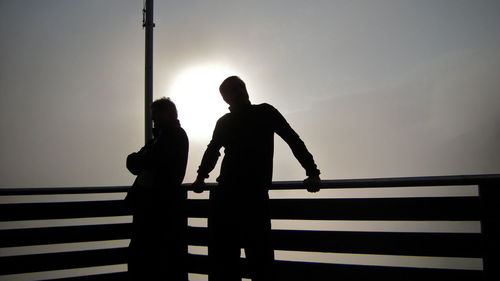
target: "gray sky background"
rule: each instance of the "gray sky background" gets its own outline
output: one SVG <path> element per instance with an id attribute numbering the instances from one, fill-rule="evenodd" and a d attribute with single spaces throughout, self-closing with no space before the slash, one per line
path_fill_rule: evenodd
<path id="1" fill-rule="evenodd" d="M 186 1 L 155 1 L 155 97 L 175 95 L 171 90 L 181 73 L 195 66 L 226 66 L 246 80 L 253 103 L 269 102 L 279 109 L 301 136 L 316 159 L 324 179 L 495 173 L 500 173 L 500 1 L 468 0 L 272 1 Z M 143 141 L 144 32 L 141 26 L 142 1 L 0 0 L 0 187 L 128 185 L 133 179 L 124 166 L 126 154 L 139 149 Z M 306 175 L 282 141 L 276 140 L 274 180 L 300 180 Z M 188 131 L 191 142 L 187 182 L 192 180 L 211 133 Z M 211 114 L 208 106 L 201 112 L 188 108 L 179 108 L 181 120 Z M 207 89 L 189 98 L 193 104 L 200 104 L 198 95 L 210 96 L 224 106 L 215 89 Z M 214 124 L 210 119 L 204 126 L 210 131 Z M 209 180 L 213 181 L 218 173 L 214 170 Z"/>

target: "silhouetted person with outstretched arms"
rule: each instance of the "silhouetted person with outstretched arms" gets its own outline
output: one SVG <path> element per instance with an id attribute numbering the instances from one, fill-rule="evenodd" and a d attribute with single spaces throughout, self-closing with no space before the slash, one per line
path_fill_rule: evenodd
<path id="1" fill-rule="evenodd" d="M 306 171 L 308 178 L 303 182 L 311 193 L 319 191 L 320 173 L 311 155 L 301 139 L 277 110 L 269 104 L 252 105 L 250 101 L 245 84 L 238 76 L 231 76 L 224 80 L 219 89 L 224 101 L 230 105 L 230 112 L 218 120 L 211 140 L 203 156 L 196 181 L 192 185 L 196 192 L 203 192 L 204 181 L 215 166 L 220 155 L 219 150 L 224 146 L 224 154 L 217 186 L 210 190 L 209 247 L 210 270 L 209 281 L 226 281 L 241 280 L 239 261 L 240 257 L 240 248 L 244 248 L 252 280 L 256 281 L 273 280 L 274 251 L 270 239 L 271 224 L 268 204 L 269 200 L 268 189 L 272 183 L 274 133 L 278 134 L 290 147 L 294 155 Z"/>
<path id="2" fill-rule="evenodd" d="M 187 252 L 186 232 L 187 228 L 187 217 L 185 211 L 186 191 L 180 187 L 185 175 L 188 153 L 188 139 L 177 118 L 177 111 L 175 105 L 170 99 L 164 98 L 152 102 L 151 108 L 154 125 L 153 132 L 154 138 L 138 151 L 128 155 L 126 164 L 129 171 L 137 177 L 125 200 L 132 210 L 133 214 L 132 235 L 129 250 L 129 257 L 128 272 L 131 280 L 161 280 L 184 281 L 188 280 L 186 264 Z"/>

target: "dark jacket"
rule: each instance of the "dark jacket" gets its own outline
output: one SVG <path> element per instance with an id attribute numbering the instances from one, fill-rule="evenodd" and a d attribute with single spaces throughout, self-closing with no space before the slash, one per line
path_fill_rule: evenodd
<path id="1" fill-rule="evenodd" d="M 188 155 L 189 145 L 187 135 L 177 122 L 169 128 L 163 130 L 160 135 L 151 140 L 142 148 L 137 152 L 130 154 L 127 158 L 126 165 L 129 171 L 137 177 L 131 189 L 125 200 L 136 210 L 145 207 L 150 204 L 157 205 L 162 205 L 181 200 L 185 197 L 185 191 L 180 187 L 185 175 Z"/>
<path id="2" fill-rule="evenodd" d="M 249 105 L 237 110 L 230 108 L 231 112 L 218 119 L 212 138 L 205 152 L 198 172 L 199 176 L 206 178 L 213 169 L 220 155 L 219 150 L 224 147 L 224 158 L 222 163 L 220 175 L 216 180 L 221 184 L 235 184 L 240 183 L 256 184 L 262 186 L 269 186 L 272 181 L 274 141 L 274 133 L 278 134 L 290 147 L 293 153 L 309 176 L 319 175 L 319 171 L 311 155 L 298 135 L 290 126 L 282 115 L 272 106 L 266 103 L 257 105 Z"/>
<path id="3" fill-rule="evenodd" d="M 184 131 L 177 122 L 162 132 L 138 151 L 129 155 L 126 164 L 129 171 L 137 177 L 125 200 L 131 208 L 133 216 L 132 233 L 129 249 L 128 270 L 132 280 L 152 280 L 160 278 L 167 280 L 187 280 L 186 258 L 187 254 L 187 242 L 186 238 L 187 218 L 185 210 L 186 190 L 180 187 L 185 175 L 188 153 L 188 138 Z"/>

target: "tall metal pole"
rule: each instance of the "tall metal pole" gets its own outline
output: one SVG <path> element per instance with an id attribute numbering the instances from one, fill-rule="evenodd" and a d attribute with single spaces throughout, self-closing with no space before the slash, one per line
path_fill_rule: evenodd
<path id="1" fill-rule="evenodd" d="M 152 131 L 152 123 L 150 106 L 152 102 L 153 96 L 153 30 L 154 26 L 153 17 L 153 11 L 154 5 L 153 0 L 145 0 L 145 5 L 143 11 L 143 26 L 145 29 L 145 84 L 145 141 L 146 143 L 153 138 Z"/>

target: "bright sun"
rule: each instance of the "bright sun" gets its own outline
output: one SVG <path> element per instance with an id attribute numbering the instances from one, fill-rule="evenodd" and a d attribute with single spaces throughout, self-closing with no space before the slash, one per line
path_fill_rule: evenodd
<path id="1" fill-rule="evenodd" d="M 189 68 L 180 73 L 174 81 L 170 89 L 170 96 L 176 105 L 178 110 L 179 118 L 182 126 L 186 131 L 189 137 L 193 139 L 200 140 L 210 139 L 217 120 L 223 115 L 228 112 L 228 106 L 223 100 L 218 90 L 220 83 L 226 78 L 236 73 L 233 70 L 225 65 L 211 64 L 207 64 Z"/>

